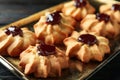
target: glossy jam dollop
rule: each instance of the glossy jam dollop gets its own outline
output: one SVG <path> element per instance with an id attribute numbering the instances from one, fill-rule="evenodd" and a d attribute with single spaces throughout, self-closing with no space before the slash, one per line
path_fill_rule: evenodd
<path id="1" fill-rule="evenodd" d="M 85 44 L 89 44 L 87 45 L 91 46 L 95 44 L 97 44 L 98 41 L 97 40 L 95 36 L 90 34 L 83 34 L 79 36 L 78 41 L 84 43 Z"/>
<path id="2" fill-rule="evenodd" d="M 112 10 L 116 11 L 119 10 L 120 10 L 120 4 L 113 4 L 112 6 Z"/>
<path id="3" fill-rule="evenodd" d="M 87 3 L 86 0 L 74 0 L 75 2 L 75 6 L 78 7 L 82 7 L 86 6 Z"/>
<path id="4" fill-rule="evenodd" d="M 44 56 L 52 55 L 56 53 L 55 48 L 55 46 L 48 45 L 44 43 L 42 43 L 38 45 L 37 48 L 38 54 Z"/>
<path id="5" fill-rule="evenodd" d="M 14 36 L 18 35 L 22 37 L 23 36 L 23 32 L 22 32 L 21 28 L 14 26 L 12 26 L 6 29 L 5 30 L 4 32 L 8 35 L 12 34 L 12 36 Z"/>
<path id="6" fill-rule="evenodd" d="M 48 14 L 47 16 L 46 23 L 49 24 L 53 24 L 51 25 L 58 24 L 59 24 L 61 19 L 60 11 L 57 11 L 51 14 Z"/>
<path id="7" fill-rule="evenodd" d="M 98 19 L 100 21 L 105 21 L 106 23 L 110 20 L 110 16 L 106 14 L 102 13 L 97 13 L 96 15 L 96 19 Z"/>

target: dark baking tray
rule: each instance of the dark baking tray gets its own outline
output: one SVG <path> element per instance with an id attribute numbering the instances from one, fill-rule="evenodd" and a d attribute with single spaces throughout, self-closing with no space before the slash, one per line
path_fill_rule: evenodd
<path id="1" fill-rule="evenodd" d="M 99 77 L 102 79 L 98 79 L 100 78 L 96 76 L 97 74 L 98 73 L 103 70 L 106 69 L 110 69 L 108 68 L 104 68 L 111 63 L 115 58 L 116 60 L 116 56 L 117 58 L 120 52 L 119 51 L 119 47 L 120 41 L 119 43 L 120 39 L 118 38 L 115 40 L 110 42 L 114 43 L 113 45 L 112 43 L 111 53 L 113 53 L 109 56 L 106 55 L 106 57 L 104 61 L 100 63 L 92 62 L 89 64 L 91 65 L 87 64 L 87 66 L 91 66 L 90 67 L 86 67 L 88 71 L 84 71 L 84 75 L 83 73 L 84 76 L 79 75 L 79 76 L 76 77 L 75 74 L 77 74 L 73 72 L 72 74 L 74 74 L 73 78 L 71 75 L 69 76 L 70 78 L 58 78 L 60 79 L 55 78 L 54 80 L 64 80 L 62 79 L 67 80 L 65 79 L 70 80 L 79 80 L 83 79 L 88 80 L 105 80 L 101 78 L 106 78 L 104 77 L 105 75 L 104 73 L 102 77 Z M 46 11 L 48 11 L 60 8 L 61 7 L 61 3 L 59 6 L 58 4 L 56 8 L 56 6 L 49 9 L 47 9 L 43 11 L 41 11 L 32 15 L 28 17 L 15 22 L 5 26 L 1 29 L 3 29 L 10 26 L 10 25 L 14 25 L 22 27 L 25 26 L 29 26 L 31 27 L 34 23 L 35 22 L 39 20 L 38 14 L 39 16 L 43 15 Z M 28 80 L 26 76 L 19 70 L 17 66 L 19 64 L 15 62 L 19 61 L 16 59 L 11 60 L 11 58 L 7 57 L 1 57 L 2 60 L 6 62 L 9 66 L 6 66 L 3 62 L 3 66 L 4 65 L 12 72 L 17 76 L 21 78 L 22 76 L 23 78 L 24 79 Z M 103 4 L 105 3 L 101 2 L 98 3 L 99 0 L 89 0 L 91 4 L 97 8 L 102 4 Z M 8 67 L 14 68 L 12 70 Z M 53 80 L 53 78 L 51 79 L 47 79 L 49 80 Z M 106 71 L 108 72 L 111 70 Z M 92 65 L 93 68 L 91 68 Z M 70 79 L 71 77 L 73 79 Z M 47 80 L 46 78 L 45 80 Z M 111 80 L 110 78 L 109 80 Z M 114 1 L 113 2 L 114 4 Z"/>
<path id="2" fill-rule="evenodd" d="M 97 67 L 95 68 L 93 72 L 84 79 L 85 80 L 120 80 L 120 73 L 119 75 L 120 71 L 120 50 L 119 50 L 110 56 Z"/>

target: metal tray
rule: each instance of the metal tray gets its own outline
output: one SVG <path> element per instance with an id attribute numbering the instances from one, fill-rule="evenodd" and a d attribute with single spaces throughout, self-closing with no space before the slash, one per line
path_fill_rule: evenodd
<path id="1" fill-rule="evenodd" d="M 106 55 L 104 60 L 101 62 L 92 62 L 85 64 L 83 64 L 84 69 L 83 70 L 82 72 L 79 72 L 75 70 L 69 70 L 71 69 L 64 71 L 63 72 L 64 75 L 62 77 L 50 78 L 42 79 L 43 80 L 57 80 L 55 79 L 60 80 L 82 80 L 87 79 L 93 74 L 97 71 L 101 69 L 99 68 L 102 68 L 103 65 L 107 65 L 105 64 L 110 61 L 113 57 L 114 58 L 115 55 L 116 57 L 116 53 L 119 49 L 119 45 L 120 43 L 119 41 L 120 39 L 118 38 L 114 40 L 110 40 L 111 46 L 112 44 L 111 51 L 111 55 Z M 32 76 L 28 76 L 24 75 L 23 71 L 19 65 L 18 66 L 19 60 L 19 58 L 15 58 L 9 57 L 0 56 L 0 62 L 6 67 L 13 73 L 20 78 L 24 79 L 22 80 L 42 80 L 40 79 L 42 78 L 38 79 L 37 77 L 37 79 Z M 27 26 L 28 27 L 32 30 L 32 28 L 33 24 L 37 22 L 39 20 L 40 16 L 41 16 L 47 11 L 55 10 L 56 9 L 58 10 L 62 8 L 63 4 L 62 2 L 61 4 L 59 4 L 55 6 L 48 9 L 46 9 L 37 13 L 34 14 L 28 17 L 17 21 L 2 27 L 1 29 L 5 29 L 5 28 L 10 26 L 13 25 L 21 27 Z M 92 5 L 98 10 L 98 8 L 101 4 L 105 4 L 108 3 L 106 4 L 116 3 L 116 1 L 112 1 L 102 2 L 104 0 L 89 0 L 89 1 L 91 4 Z"/>

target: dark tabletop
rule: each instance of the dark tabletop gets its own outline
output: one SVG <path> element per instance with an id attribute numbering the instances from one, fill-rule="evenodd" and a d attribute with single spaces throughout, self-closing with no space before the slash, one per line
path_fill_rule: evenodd
<path id="1" fill-rule="evenodd" d="M 54 0 L 48 0 L 50 1 L 46 0 L 0 0 L 0 24 L 2 25 L 7 24 L 20 19 L 28 16 L 34 13 L 47 8 L 54 5 L 58 4 L 64 0 L 56 0 L 58 1 Z"/>
<path id="2" fill-rule="evenodd" d="M 47 8 L 60 3 L 63 1 L 66 1 L 64 0 L 0 0 L 0 26 L 2 26 L 13 22 L 20 19 L 28 16 L 32 14 Z M 116 63 L 115 62 L 111 63 L 109 66 L 108 64 L 109 68 L 102 70 L 101 71 L 103 72 L 97 73 L 99 74 L 95 75 L 97 78 L 97 80 L 106 80 L 105 77 L 106 76 L 116 77 L 115 76 L 117 74 L 115 74 L 117 71 L 120 71 L 119 66 L 120 68 L 120 64 L 116 65 Z M 0 80 L 19 80 L 19 78 L 18 78 L 13 74 L 6 68 L 0 63 Z M 116 80 L 120 80 L 120 78 L 118 77 L 117 79 L 113 79 Z M 91 78 L 91 80 L 96 80 L 95 78 Z M 119 77 L 120 76 L 119 72 L 117 73 Z M 114 73 L 115 75 L 113 75 Z M 112 73 L 109 73 L 110 72 Z"/>

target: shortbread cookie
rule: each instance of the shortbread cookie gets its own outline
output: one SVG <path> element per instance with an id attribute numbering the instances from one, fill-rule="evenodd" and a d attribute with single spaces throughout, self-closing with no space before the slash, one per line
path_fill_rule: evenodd
<path id="1" fill-rule="evenodd" d="M 29 46 L 26 50 L 21 53 L 20 58 L 20 66 L 25 69 L 24 72 L 24 73 L 28 75 L 30 74 L 34 74 L 35 77 L 39 77 L 44 78 L 50 77 L 61 76 L 62 69 L 68 68 L 69 64 L 68 66 L 68 59 L 69 61 L 68 57 L 65 56 L 65 53 L 58 48 L 54 46 L 45 44 L 43 43 L 39 44 L 36 44 L 36 46 Z"/>
<path id="2" fill-rule="evenodd" d="M 110 51 L 109 42 L 107 38 L 100 36 L 98 36 L 93 33 L 89 33 L 85 31 L 79 32 L 74 31 L 71 36 L 65 39 L 64 42 L 64 43 L 66 47 L 66 56 L 69 56 L 70 58 L 72 57 L 76 57 L 77 59 L 82 61 L 83 62 L 89 62 L 91 60 L 102 61 L 104 59 L 104 55 L 108 53 L 110 53 Z"/>
<path id="3" fill-rule="evenodd" d="M 76 23 L 76 22 L 73 18 L 64 16 L 60 11 L 54 11 L 56 12 L 51 12 L 51 13 L 49 12 L 45 14 L 47 15 L 41 16 L 41 17 L 39 21 L 34 25 L 35 35 L 36 33 L 37 38 L 43 41 L 47 44 L 60 44 L 62 43 L 64 38 L 68 37 L 72 32 L 74 30 L 74 26 Z"/>
<path id="4" fill-rule="evenodd" d="M 95 8 L 91 5 L 90 4 L 87 0 L 75 0 L 68 2 L 64 4 L 64 6 L 62 10 L 63 13 L 68 16 L 72 16 L 74 19 L 79 20 L 83 19 L 87 14 L 90 14 L 95 12 Z"/>
<path id="5" fill-rule="evenodd" d="M 36 41 L 36 37 L 34 33 L 26 28 L 19 28 L 15 26 L 12 26 L 4 30 L 2 30 L 0 31 L 1 35 L 0 33 L 0 54 L 2 55 L 6 55 L 6 54 L 11 56 L 15 56 L 13 57 L 18 56 L 19 56 L 20 53 L 24 50 L 30 45 L 35 45 Z"/>

